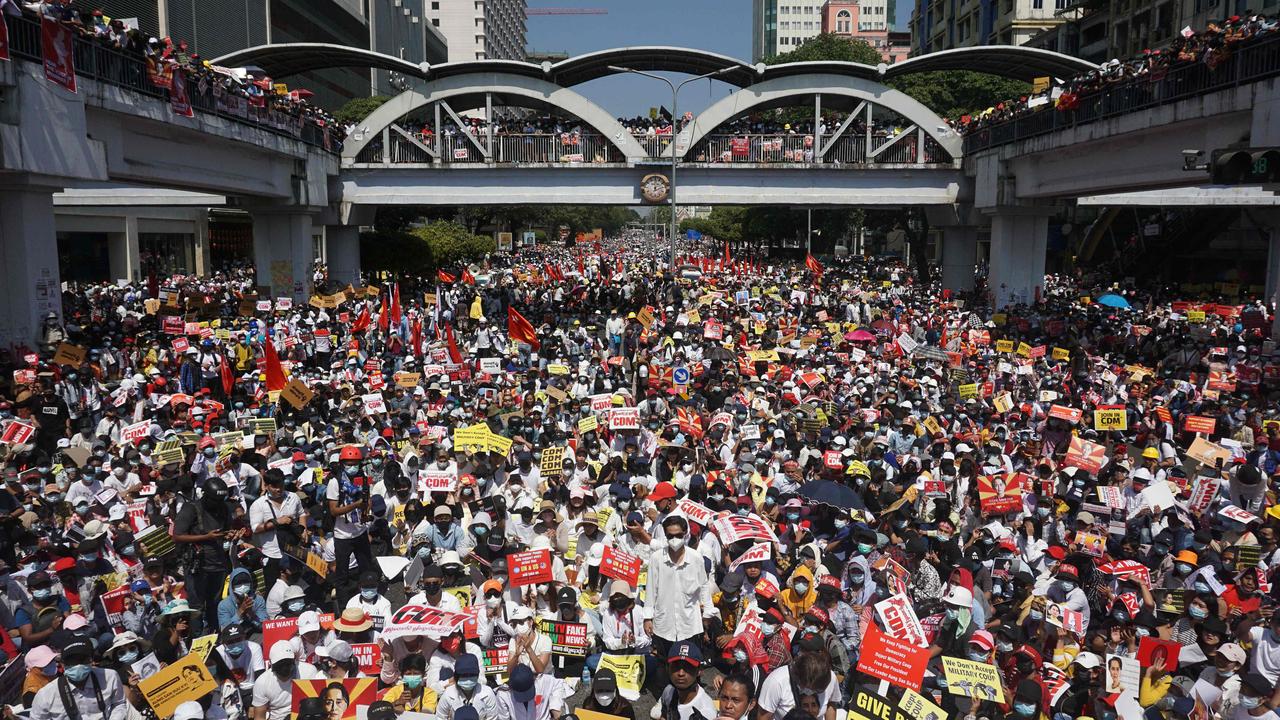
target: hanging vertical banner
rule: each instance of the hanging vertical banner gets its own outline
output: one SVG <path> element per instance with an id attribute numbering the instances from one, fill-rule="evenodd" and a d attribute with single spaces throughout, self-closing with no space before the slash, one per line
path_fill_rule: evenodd
<path id="1" fill-rule="evenodd" d="M 170 102 L 172 111 L 177 115 L 188 117 L 193 117 L 193 110 L 187 88 L 187 80 L 185 71 L 177 67 L 173 72 L 170 93 Z"/>
<path id="2" fill-rule="evenodd" d="M 42 16 L 41 23 L 42 53 L 46 79 L 72 92 L 76 92 L 76 79 L 73 52 L 73 34 L 69 28 L 47 16 Z"/>

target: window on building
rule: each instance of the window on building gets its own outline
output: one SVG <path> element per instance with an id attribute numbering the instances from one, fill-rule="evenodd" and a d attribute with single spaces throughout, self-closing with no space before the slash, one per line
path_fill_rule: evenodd
<path id="1" fill-rule="evenodd" d="M 433 26 L 438 27 L 439 27 L 440 23 L 440 22 L 439 18 L 432 18 L 431 22 L 432 22 Z"/>
<path id="2" fill-rule="evenodd" d="M 440 8 L 440 4 L 437 0 L 433 0 L 431 3 L 431 9 L 434 10 L 439 10 Z"/>
<path id="3" fill-rule="evenodd" d="M 1043 0 L 1033 0 L 1032 7 L 1037 10 L 1043 9 Z"/>
<path id="4" fill-rule="evenodd" d="M 1068 2 L 1068 0 L 1055 0 L 1055 9 L 1059 10 L 1066 9 Z"/>

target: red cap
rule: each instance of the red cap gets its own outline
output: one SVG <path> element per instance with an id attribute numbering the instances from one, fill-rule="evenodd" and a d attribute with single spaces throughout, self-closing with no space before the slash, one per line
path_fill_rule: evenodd
<path id="1" fill-rule="evenodd" d="M 806 615 L 817 619 L 824 623 L 829 623 L 830 619 L 828 613 L 822 608 L 814 604 L 807 612 Z"/>
<path id="2" fill-rule="evenodd" d="M 1077 568 L 1072 565 L 1063 563 L 1065 564 L 1060 565 L 1057 572 L 1057 577 L 1064 579 L 1079 580 L 1079 573 Z"/>
<path id="3" fill-rule="evenodd" d="M 382 430 L 381 435 L 386 438 L 390 438 L 394 437 L 394 433 L 393 428 L 387 427 Z"/>
<path id="4" fill-rule="evenodd" d="M 818 577 L 818 585 L 821 586 L 832 587 L 838 590 L 841 589 L 841 584 L 839 578 L 830 574 L 825 574 Z"/>
<path id="5" fill-rule="evenodd" d="M 210 436 L 207 435 L 202 437 L 199 443 L 199 449 L 203 450 L 204 448 L 209 447 L 216 447 L 216 443 L 214 439 Z"/>
<path id="6" fill-rule="evenodd" d="M 1060 562 L 1066 557 L 1066 549 L 1061 546 L 1055 545 L 1049 547 L 1046 552 L 1053 559 Z"/>
<path id="7" fill-rule="evenodd" d="M 677 496 L 674 486 L 668 482 L 659 482 L 649 496 L 650 500 L 656 502 L 660 500 L 673 498 Z"/>
<path id="8" fill-rule="evenodd" d="M 292 460 L 296 462 L 301 461 L 306 461 L 306 456 L 304 452 L 298 451 L 294 451 L 292 455 Z"/>
<path id="9" fill-rule="evenodd" d="M 56 561 L 53 565 L 53 569 L 55 573 L 60 573 L 69 570 L 74 569 L 76 562 L 74 558 L 64 557 Z"/>

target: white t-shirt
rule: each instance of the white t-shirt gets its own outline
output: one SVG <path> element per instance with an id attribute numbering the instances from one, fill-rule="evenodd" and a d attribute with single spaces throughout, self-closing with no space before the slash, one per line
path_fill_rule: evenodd
<path id="1" fill-rule="evenodd" d="M 1280 638 L 1274 637 L 1267 627 L 1253 627 L 1250 632 L 1253 647 L 1251 655 L 1251 668 L 1262 675 L 1273 685 L 1280 684 Z"/>
<path id="2" fill-rule="evenodd" d="M 797 705 L 792 691 L 789 666 L 784 665 L 771 672 L 761 685 L 759 694 L 758 703 L 761 709 L 771 713 L 776 717 L 784 716 Z M 832 672 L 830 682 L 819 698 L 819 708 L 823 711 L 826 707 L 840 702 L 842 698 L 836 676 Z"/>
<path id="3" fill-rule="evenodd" d="M 358 537 L 366 532 L 367 526 L 362 519 L 362 512 L 358 508 L 335 518 L 334 525 L 334 537 L 338 539 L 349 539 Z M 340 481 L 336 477 L 328 482 L 326 493 L 326 500 L 342 503 L 341 498 Z"/>
<path id="4" fill-rule="evenodd" d="M 550 637 L 544 633 L 539 632 L 531 649 L 521 652 L 517 661 L 520 664 L 526 664 L 533 668 L 532 655 L 542 656 L 551 653 L 552 645 Z M 548 675 L 554 675 L 554 664 L 549 659 L 543 674 Z M 512 637 L 509 642 L 508 653 L 514 653 L 517 641 L 517 637 Z"/>
<path id="5" fill-rule="evenodd" d="M 218 652 L 224 663 L 236 677 L 239 687 L 243 690 L 249 690 L 254 687 L 256 679 L 266 668 L 260 643 L 250 641 L 244 641 L 245 649 L 238 657 L 234 657 L 228 652 L 226 646 L 218 645 Z"/>
<path id="6" fill-rule="evenodd" d="M 714 720 L 718 715 L 718 711 L 714 703 L 708 694 L 701 686 L 697 686 L 696 694 L 691 702 L 687 704 L 676 704 L 680 720 L 691 720 L 695 711 L 699 713 L 704 720 Z M 675 701 L 674 697 L 676 690 L 673 686 L 668 686 L 663 692 L 658 703 L 654 704 L 649 717 L 656 719 L 662 717 L 662 708 L 671 702 Z"/>
<path id="7" fill-rule="evenodd" d="M 293 677 L 283 681 L 274 672 L 268 669 L 255 683 L 251 703 L 253 708 L 267 707 L 266 720 L 289 720 L 292 698 Z M 311 679 L 317 677 L 317 669 L 308 663 L 298 662 L 295 674 L 297 679 Z"/>

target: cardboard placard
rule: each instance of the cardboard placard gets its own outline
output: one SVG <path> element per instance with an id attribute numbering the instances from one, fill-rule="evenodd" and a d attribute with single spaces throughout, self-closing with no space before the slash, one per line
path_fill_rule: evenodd
<path id="1" fill-rule="evenodd" d="M 53 358 L 54 363 L 60 365 L 67 365 L 78 368 L 85 360 L 86 356 L 86 352 L 85 348 L 65 342 L 59 345 Z"/>
<path id="2" fill-rule="evenodd" d="M 877 625 L 868 624 L 864 633 L 859 655 L 857 669 L 863 673 L 898 686 L 919 691 L 929 657 L 929 650 L 903 640 L 892 637 L 880 631 Z"/>
<path id="3" fill-rule="evenodd" d="M 164 718 L 172 716 L 178 705 L 189 700 L 196 700 L 216 690 L 217 686 L 207 669 L 204 660 L 193 652 L 139 682 L 139 689 L 158 717 Z"/>
<path id="4" fill-rule="evenodd" d="M 300 410 L 306 406 L 314 397 L 314 393 L 300 379 L 294 378 L 281 390 L 280 397 L 296 409 Z"/>
<path id="5" fill-rule="evenodd" d="M 638 556 L 608 544 L 604 549 L 599 568 L 600 574 L 605 576 L 623 580 L 633 587 L 637 585 L 639 575 L 643 560 Z"/>

